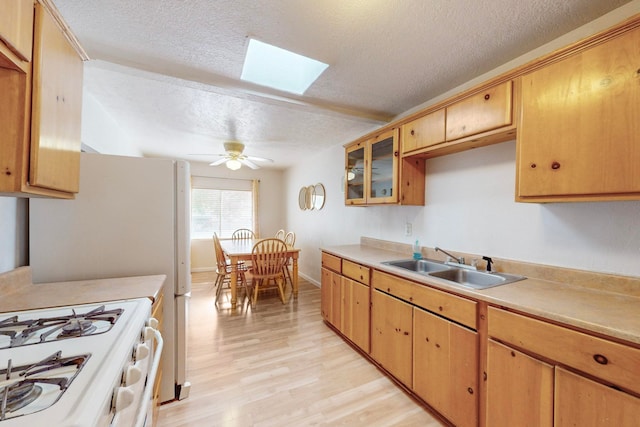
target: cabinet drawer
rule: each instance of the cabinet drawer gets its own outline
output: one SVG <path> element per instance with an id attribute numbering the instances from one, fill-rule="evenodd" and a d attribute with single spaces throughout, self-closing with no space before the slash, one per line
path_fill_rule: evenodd
<path id="1" fill-rule="evenodd" d="M 401 130 L 401 148 L 403 154 L 412 151 L 438 144 L 445 141 L 445 110 L 441 109 L 402 125 Z"/>
<path id="2" fill-rule="evenodd" d="M 476 302 L 441 291 L 404 279 L 389 274 L 374 270 L 372 280 L 374 287 L 380 290 L 459 323 L 477 330 L 476 317 Z"/>
<path id="3" fill-rule="evenodd" d="M 640 394 L 640 349 L 627 346 L 563 327 L 491 307 L 488 312 L 488 332 L 490 336 L 553 360 Z"/>
<path id="4" fill-rule="evenodd" d="M 369 285 L 370 281 L 370 277 L 369 276 L 370 272 L 370 268 L 352 262 L 347 260 L 343 260 L 342 265 L 342 274 L 347 277 L 357 281 L 366 285 Z"/>
<path id="5" fill-rule="evenodd" d="M 512 121 L 512 82 L 508 81 L 453 104 L 446 109 L 446 139 L 449 141 L 510 125 Z"/>
<path id="6" fill-rule="evenodd" d="M 0 40 L 23 61 L 31 61 L 32 53 L 33 30 L 34 18 L 34 5 L 33 0 L 6 0 L 2 2 L 2 14 L 0 14 Z"/>
<path id="7" fill-rule="evenodd" d="M 336 272 L 341 273 L 341 258 L 323 252 L 322 255 L 322 267 L 332 270 Z"/>

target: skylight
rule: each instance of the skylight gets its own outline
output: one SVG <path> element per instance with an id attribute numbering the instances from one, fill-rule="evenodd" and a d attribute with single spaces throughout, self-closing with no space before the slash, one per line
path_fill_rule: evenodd
<path id="1" fill-rule="evenodd" d="M 324 63 L 254 39 L 250 39 L 244 64 L 241 79 L 250 82 L 284 91 L 302 95 L 329 65 Z"/>

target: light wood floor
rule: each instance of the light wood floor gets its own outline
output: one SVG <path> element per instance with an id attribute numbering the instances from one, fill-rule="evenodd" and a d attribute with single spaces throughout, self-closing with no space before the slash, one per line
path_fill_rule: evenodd
<path id="1" fill-rule="evenodd" d="M 229 312 L 228 293 L 221 309 L 215 310 L 213 277 L 206 273 L 199 273 L 193 280 L 188 337 L 188 379 L 193 385 L 188 399 L 163 405 L 159 411 L 158 427 L 206 426 L 443 426 L 439 422 L 394 384 L 375 367 L 355 351 L 324 324 L 320 315 L 320 289 L 301 279 L 299 299 L 282 305 L 276 293 L 268 291 L 260 295 L 256 309 L 243 307 L 234 313 Z"/>

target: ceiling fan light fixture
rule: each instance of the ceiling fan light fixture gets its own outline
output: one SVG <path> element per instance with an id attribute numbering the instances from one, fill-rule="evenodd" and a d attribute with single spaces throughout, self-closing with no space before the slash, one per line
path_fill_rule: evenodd
<path id="1" fill-rule="evenodd" d="M 242 164 L 239 160 L 235 159 L 230 159 L 226 161 L 226 167 L 231 170 L 237 170 L 241 168 Z"/>
<path id="2" fill-rule="evenodd" d="M 347 173 L 347 180 L 350 181 L 354 179 L 355 177 L 355 173 L 353 171 L 349 170 Z"/>

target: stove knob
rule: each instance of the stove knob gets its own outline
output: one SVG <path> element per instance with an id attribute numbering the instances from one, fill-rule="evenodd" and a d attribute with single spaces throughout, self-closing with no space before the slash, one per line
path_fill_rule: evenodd
<path id="1" fill-rule="evenodd" d="M 118 388 L 114 397 L 115 399 L 114 405 L 116 412 L 118 412 L 126 408 L 132 404 L 134 400 L 135 396 L 133 390 L 127 387 L 118 387 Z"/>
<path id="2" fill-rule="evenodd" d="M 134 354 L 135 360 L 137 361 L 145 359 L 149 354 L 150 350 L 148 345 L 144 343 L 138 343 L 136 347 Z"/>
<path id="3" fill-rule="evenodd" d="M 140 380 L 142 376 L 142 371 L 139 367 L 135 365 L 132 365 L 127 368 L 127 370 L 125 374 L 125 384 L 126 386 L 130 386 L 134 384 Z"/>
<path id="4" fill-rule="evenodd" d="M 155 329 L 151 327 L 147 326 L 144 331 L 144 340 L 147 341 L 154 339 L 155 335 Z"/>
<path id="5" fill-rule="evenodd" d="M 159 325 L 159 321 L 156 319 L 152 317 L 148 320 L 148 326 L 153 328 L 157 330 Z"/>

